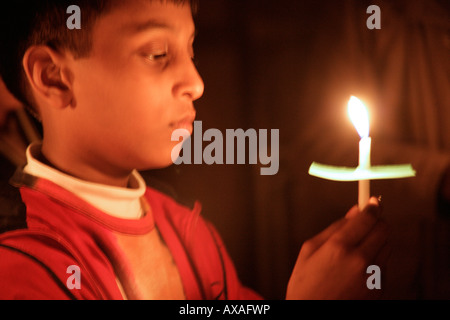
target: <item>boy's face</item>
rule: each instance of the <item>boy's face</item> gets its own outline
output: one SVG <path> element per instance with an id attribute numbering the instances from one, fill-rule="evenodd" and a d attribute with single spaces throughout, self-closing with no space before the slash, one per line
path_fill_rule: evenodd
<path id="1" fill-rule="evenodd" d="M 100 18 L 93 28 L 92 51 L 88 58 L 71 60 L 74 99 L 70 119 L 73 133 L 76 137 L 78 151 L 82 160 L 93 164 L 122 170 L 160 168 L 171 164 L 171 150 L 178 142 L 171 142 L 171 134 L 175 129 L 186 128 L 191 132 L 195 114 L 193 102 L 203 94 L 203 83 L 192 61 L 193 55 L 194 25 L 189 5 L 178 5 L 156 1 L 135 0 L 129 1 Z"/>

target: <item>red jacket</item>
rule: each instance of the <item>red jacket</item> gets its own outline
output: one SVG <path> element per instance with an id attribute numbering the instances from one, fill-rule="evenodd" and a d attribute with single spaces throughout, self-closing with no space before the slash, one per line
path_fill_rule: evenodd
<path id="1" fill-rule="evenodd" d="M 233 265 L 218 234 L 211 225 L 200 217 L 201 206 L 197 202 L 192 210 L 179 204 L 172 199 L 154 189 L 148 188 L 145 195 L 152 209 L 153 215 L 149 215 L 139 220 L 125 220 L 105 214 L 61 187 L 47 180 L 35 178 L 22 173 L 20 192 L 27 209 L 27 228 L 7 232 L 0 235 L 0 299 L 123 299 L 116 281 L 117 270 L 127 273 L 125 257 L 121 254 L 113 235 L 113 231 L 139 235 L 148 232 L 155 225 L 170 251 L 178 269 L 186 298 L 193 299 L 260 299 L 261 297 L 240 283 Z M 81 289 L 77 289 L 67 285 L 68 279 L 72 274 L 68 269 L 69 265 L 79 267 Z"/>

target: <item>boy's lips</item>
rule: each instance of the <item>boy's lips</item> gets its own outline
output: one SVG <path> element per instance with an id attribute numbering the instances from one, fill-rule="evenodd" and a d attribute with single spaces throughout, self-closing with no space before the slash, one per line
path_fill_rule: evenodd
<path id="1" fill-rule="evenodd" d="M 184 129 L 188 130 L 190 134 L 192 134 L 193 128 L 193 123 L 195 119 L 196 114 L 195 111 L 189 113 L 179 120 L 172 123 L 170 125 L 174 130 L 179 129 Z"/>

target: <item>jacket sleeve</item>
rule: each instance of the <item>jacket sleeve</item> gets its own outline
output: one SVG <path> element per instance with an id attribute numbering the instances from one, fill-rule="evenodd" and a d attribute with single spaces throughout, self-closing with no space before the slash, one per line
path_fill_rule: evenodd
<path id="1" fill-rule="evenodd" d="M 25 230 L 19 230 L 2 234 L 0 238 L 0 299 L 37 300 L 85 300 L 101 299 L 97 287 L 82 264 L 78 261 L 55 239 Z"/>
<path id="2" fill-rule="evenodd" d="M 38 259 L 12 247 L 0 245 L 0 299 L 5 300 L 65 300 L 74 298 L 67 287 L 53 273 L 49 268 Z"/>

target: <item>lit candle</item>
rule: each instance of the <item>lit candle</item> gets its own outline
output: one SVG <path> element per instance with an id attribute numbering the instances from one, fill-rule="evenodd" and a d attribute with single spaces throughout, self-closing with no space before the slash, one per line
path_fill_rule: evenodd
<path id="1" fill-rule="evenodd" d="M 371 139 L 369 136 L 369 118 L 367 109 L 361 101 L 352 95 L 348 103 L 348 113 L 351 120 L 361 138 L 359 145 L 359 163 L 358 170 L 370 170 L 371 168 L 370 158 L 371 144 Z M 358 201 L 360 210 L 364 209 L 368 202 L 370 197 L 370 180 L 366 179 L 362 180 L 359 180 Z"/>
<path id="2" fill-rule="evenodd" d="M 371 152 L 371 139 L 369 135 L 369 118 L 367 110 L 360 100 L 355 97 L 351 97 L 348 104 L 348 112 L 351 119 L 361 138 L 359 145 L 359 163 L 358 167 L 354 168 L 325 165 L 319 163 L 313 162 L 309 169 L 309 174 L 317 177 L 335 181 L 358 181 L 359 186 L 358 197 L 358 204 L 361 211 L 367 204 L 370 197 L 370 180 L 391 179 L 414 177 L 417 174 L 410 164 L 396 165 L 371 166 L 370 156 Z"/>

